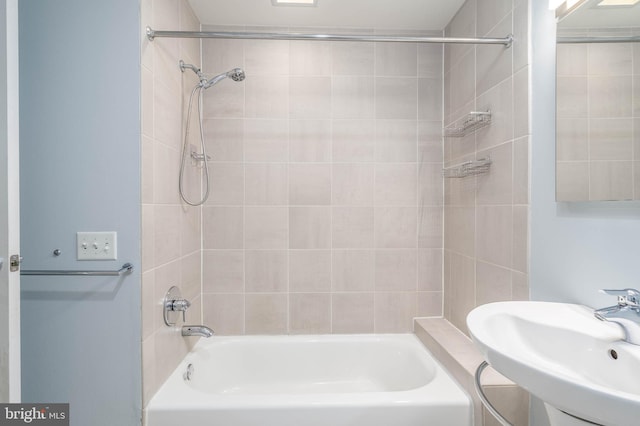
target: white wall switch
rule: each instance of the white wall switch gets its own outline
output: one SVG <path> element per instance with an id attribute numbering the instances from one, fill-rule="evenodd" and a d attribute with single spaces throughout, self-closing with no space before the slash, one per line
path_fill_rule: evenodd
<path id="1" fill-rule="evenodd" d="M 77 232 L 77 260 L 117 260 L 117 232 Z"/>

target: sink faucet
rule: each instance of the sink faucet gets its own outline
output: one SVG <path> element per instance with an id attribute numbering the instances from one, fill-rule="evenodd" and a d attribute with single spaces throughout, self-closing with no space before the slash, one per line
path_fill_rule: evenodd
<path id="1" fill-rule="evenodd" d="M 202 325 L 186 325 L 182 327 L 182 336 L 193 336 L 210 337 L 214 334 L 213 330 L 206 326 Z"/>
<path id="2" fill-rule="evenodd" d="M 633 289 L 624 289 L 622 290 L 599 290 L 603 293 L 618 297 L 618 304 L 613 306 L 595 310 L 594 313 L 595 317 L 604 321 L 614 322 L 620 325 L 623 329 L 625 333 L 625 341 L 635 345 L 640 345 L 640 291 Z"/>

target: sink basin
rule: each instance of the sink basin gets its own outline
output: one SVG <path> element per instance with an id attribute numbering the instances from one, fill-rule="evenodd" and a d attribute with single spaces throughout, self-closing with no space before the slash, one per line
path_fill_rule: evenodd
<path id="1" fill-rule="evenodd" d="M 467 316 L 467 323 L 472 339 L 493 368 L 548 404 L 570 414 L 592 422 L 607 425 L 638 425 L 640 409 L 640 347 L 623 341 L 625 331 L 617 324 L 600 321 L 593 316 L 593 309 L 580 305 L 543 302 L 498 302 L 477 307 Z"/>

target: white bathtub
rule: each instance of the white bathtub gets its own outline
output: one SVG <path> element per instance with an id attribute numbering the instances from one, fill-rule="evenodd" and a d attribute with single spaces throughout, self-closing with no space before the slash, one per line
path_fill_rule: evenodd
<path id="1" fill-rule="evenodd" d="M 414 335 L 400 335 L 249 336 L 201 339 L 192 352 L 188 354 L 148 404 L 146 411 L 146 426 L 457 426 L 469 426 L 472 422 L 470 399 L 446 373 Z M 194 369 L 190 381 L 183 378 L 190 363 Z"/>

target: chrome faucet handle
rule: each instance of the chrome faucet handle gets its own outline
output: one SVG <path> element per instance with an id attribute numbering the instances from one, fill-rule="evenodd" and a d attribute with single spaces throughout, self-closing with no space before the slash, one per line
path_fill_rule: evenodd
<path id="1" fill-rule="evenodd" d="M 599 292 L 618 297 L 618 306 L 628 306 L 636 309 L 640 308 L 640 291 L 633 289 L 628 288 L 619 290 L 615 289 L 603 289 Z"/>
<path id="2" fill-rule="evenodd" d="M 186 311 L 191 305 L 191 304 L 188 300 L 184 299 L 175 299 L 177 300 L 172 300 L 168 303 L 170 304 L 168 308 L 172 311 L 182 311 L 183 321 L 184 323 L 186 320 Z"/>

